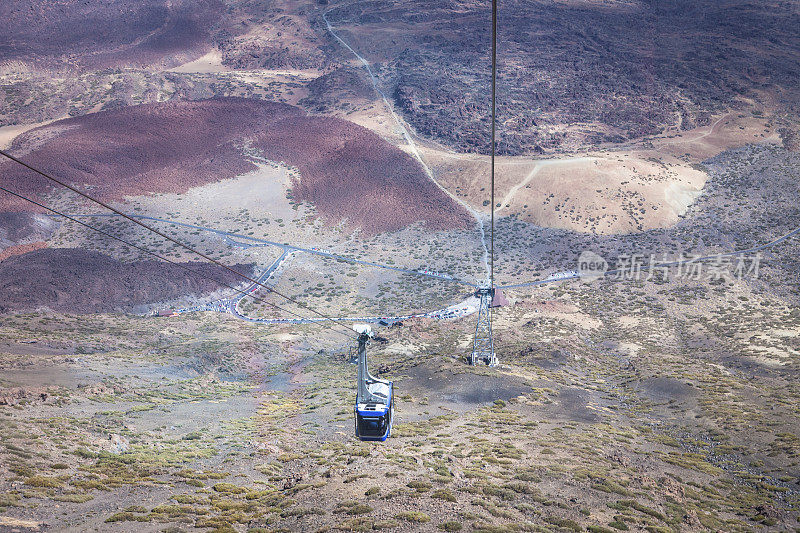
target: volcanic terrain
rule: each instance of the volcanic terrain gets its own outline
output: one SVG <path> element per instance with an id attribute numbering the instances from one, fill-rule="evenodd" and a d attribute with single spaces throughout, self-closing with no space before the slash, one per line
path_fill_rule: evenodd
<path id="1" fill-rule="evenodd" d="M 161 192 L 186 192 L 189 188 L 233 177 L 257 168 L 243 153 L 244 149 L 254 150 L 262 157 L 296 167 L 301 175 L 292 186 L 292 198 L 298 201 L 310 201 L 327 221 L 335 223 L 345 220 L 352 228 L 360 228 L 367 234 L 396 230 L 421 221 L 432 229 L 466 227 L 472 222 L 468 214 L 429 181 L 421 166 L 411 157 L 364 128 L 337 118 L 305 115 L 300 109 L 285 104 L 237 98 L 225 98 L 200 101 L 149 104 L 106 111 L 63 120 L 27 132 L 16 139 L 11 149 L 28 163 L 85 188 L 107 200 L 120 200 L 127 196 Z M 53 189 L 46 180 L 7 160 L 0 164 L 3 179 L 18 193 L 38 196 Z M 0 208 L 11 210 L 30 210 L 24 201 L 5 196 L 0 199 Z"/>
<path id="2" fill-rule="evenodd" d="M 0 183 L 75 217 L 54 217 L 0 192 L 0 531 L 214 532 L 357 531 L 648 533 L 794 531 L 800 523 L 800 156 L 798 147 L 798 1 L 504 0 L 499 3 L 498 155 L 493 192 L 489 180 L 489 1 L 188 0 L 20 0 L 0 6 L 5 31 L 0 39 L 0 147 L 119 208 L 162 233 L 158 236 L 7 161 L 0 162 Z M 394 427 L 386 442 L 359 442 L 352 433 L 355 378 L 353 324 L 371 322 L 375 335 L 368 347 L 371 373 L 393 381 Z M 480 305 L 475 291 L 490 270 L 503 298 L 490 312 L 497 366 L 469 365 Z M 599 255 L 606 275 L 593 280 L 574 277 L 584 251 Z M 259 288 L 197 258 L 175 240 L 259 280 Z M 154 258 L 116 236 L 211 278 Z"/>
<path id="3" fill-rule="evenodd" d="M 144 66 L 161 62 L 177 64 L 199 56 L 210 44 L 212 24 L 223 14 L 223 4 L 218 0 L 185 1 L 147 0 L 117 0 L 107 1 L 63 0 L 56 2 L 42 2 L 26 0 L 0 3 L 0 20 L 3 20 L 4 29 L 0 38 L 0 56 L 3 62 L 18 62 L 38 67 L 75 67 L 106 68 L 118 66 Z"/>
<path id="4" fill-rule="evenodd" d="M 642 0 L 611 2 L 579 1 L 556 2 L 515 0 L 504 3 L 499 10 L 498 75 L 498 150 L 504 154 L 526 154 L 569 150 L 620 142 L 660 133 L 671 126 L 683 131 L 707 124 L 711 114 L 730 108 L 746 109 L 796 105 L 797 81 L 800 77 L 800 16 L 794 3 L 692 0 L 665 3 Z M 341 4 L 331 8 L 328 18 L 346 40 L 372 63 L 385 88 L 417 132 L 461 151 L 486 153 L 489 104 L 489 3 L 416 0 Z"/>
<path id="5" fill-rule="evenodd" d="M 142 261 L 123 263 L 100 253 L 81 249 L 62 249 L 37 250 L 0 261 L 0 291 L 3 295 L 0 312 L 31 310 L 43 308 L 70 313 L 101 313 L 120 310 L 131 311 L 134 307 L 173 299 L 188 294 L 200 296 L 229 285 L 236 286 L 243 279 L 217 266 L 206 263 L 181 263 L 185 267 L 191 269 L 195 274 L 178 265 L 157 261 Z M 234 269 L 249 276 L 250 267 L 235 264 Z"/>

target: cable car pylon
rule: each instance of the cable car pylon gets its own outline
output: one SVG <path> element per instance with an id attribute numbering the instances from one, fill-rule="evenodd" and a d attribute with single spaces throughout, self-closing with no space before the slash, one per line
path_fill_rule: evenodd
<path id="1" fill-rule="evenodd" d="M 491 308 L 495 293 L 494 278 L 494 243 L 495 219 L 494 215 L 495 205 L 495 165 L 496 143 L 496 83 L 497 61 L 497 0 L 492 0 L 492 47 L 491 98 L 491 197 L 490 201 L 491 209 L 491 242 L 489 276 L 486 286 L 478 288 L 475 294 L 480 300 L 477 325 L 476 326 L 472 353 L 470 359 L 470 364 L 475 365 L 483 363 L 493 367 L 499 364 L 493 346 Z"/>
<path id="2" fill-rule="evenodd" d="M 473 348 L 469 364 L 476 365 L 483 363 L 491 367 L 498 365 L 498 360 L 494 351 L 492 334 L 491 305 L 495 292 L 494 287 L 482 287 L 477 290 L 475 295 L 480 298 L 480 302 L 477 325 L 476 325 Z"/>

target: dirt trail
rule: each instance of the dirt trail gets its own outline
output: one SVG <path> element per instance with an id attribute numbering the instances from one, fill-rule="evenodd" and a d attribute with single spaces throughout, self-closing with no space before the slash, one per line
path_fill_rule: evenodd
<path id="1" fill-rule="evenodd" d="M 497 210 L 498 213 L 504 209 L 509 207 L 511 201 L 519 190 L 529 184 L 534 177 L 538 174 L 541 169 L 547 166 L 552 166 L 580 162 L 587 162 L 595 160 L 597 158 L 589 157 L 576 157 L 574 158 L 556 160 L 545 160 L 537 161 L 527 176 L 520 182 L 511 188 L 501 202 L 501 206 Z"/>
<path id="2" fill-rule="evenodd" d="M 715 122 L 710 125 L 708 131 L 702 133 L 696 137 L 692 138 L 682 138 L 674 140 L 669 141 L 665 143 L 669 145 L 680 144 L 690 142 L 695 142 L 705 138 L 713 134 L 715 129 L 723 120 L 732 115 L 732 113 L 726 113 L 718 118 Z"/>
<path id="3" fill-rule="evenodd" d="M 422 166 L 430 180 L 442 191 L 468 211 L 476 220 L 479 227 L 483 252 L 482 261 L 488 277 L 490 272 L 488 255 L 489 255 L 486 239 L 485 222 L 486 216 L 480 213 L 467 203 L 441 185 L 436 179 L 432 171 L 422 157 L 404 121 L 395 112 L 393 107 L 384 93 L 381 89 L 368 61 L 357 52 L 334 31 L 327 18 L 327 12 L 323 12 L 322 17 L 330 34 L 359 60 L 369 75 L 373 87 L 379 95 L 396 123 L 413 155 Z"/>

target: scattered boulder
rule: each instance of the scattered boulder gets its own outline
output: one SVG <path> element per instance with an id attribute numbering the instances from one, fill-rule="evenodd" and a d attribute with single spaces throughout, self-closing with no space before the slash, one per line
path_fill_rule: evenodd
<path id="1" fill-rule="evenodd" d="M 111 453 L 118 454 L 124 453 L 128 451 L 130 447 L 130 441 L 125 437 L 117 434 L 113 434 L 109 436 L 109 450 Z"/>
<path id="2" fill-rule="evenodd" d="M 7 406 L 14 406 L 23 403 L 47 403 L 52 397 L 48 390 L 43 387 L 30 388 L 20 387 L 7 389 L 0 389 L 0 405 Z"/>

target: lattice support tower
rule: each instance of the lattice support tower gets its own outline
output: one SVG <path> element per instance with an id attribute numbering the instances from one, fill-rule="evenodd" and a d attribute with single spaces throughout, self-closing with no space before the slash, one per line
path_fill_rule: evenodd
<path id="1" fill-rule="evenodd" d="M 498 362 L 493 346 L 491 315 L 490 307 L 495 293 L 495 288 L 479 288 L 476 292 L 476 296 L 480 298 L 480 303 L 472 353 L 470 361 L 471 365 L 484 364 L 491 366 L 496 366 Z"/>

